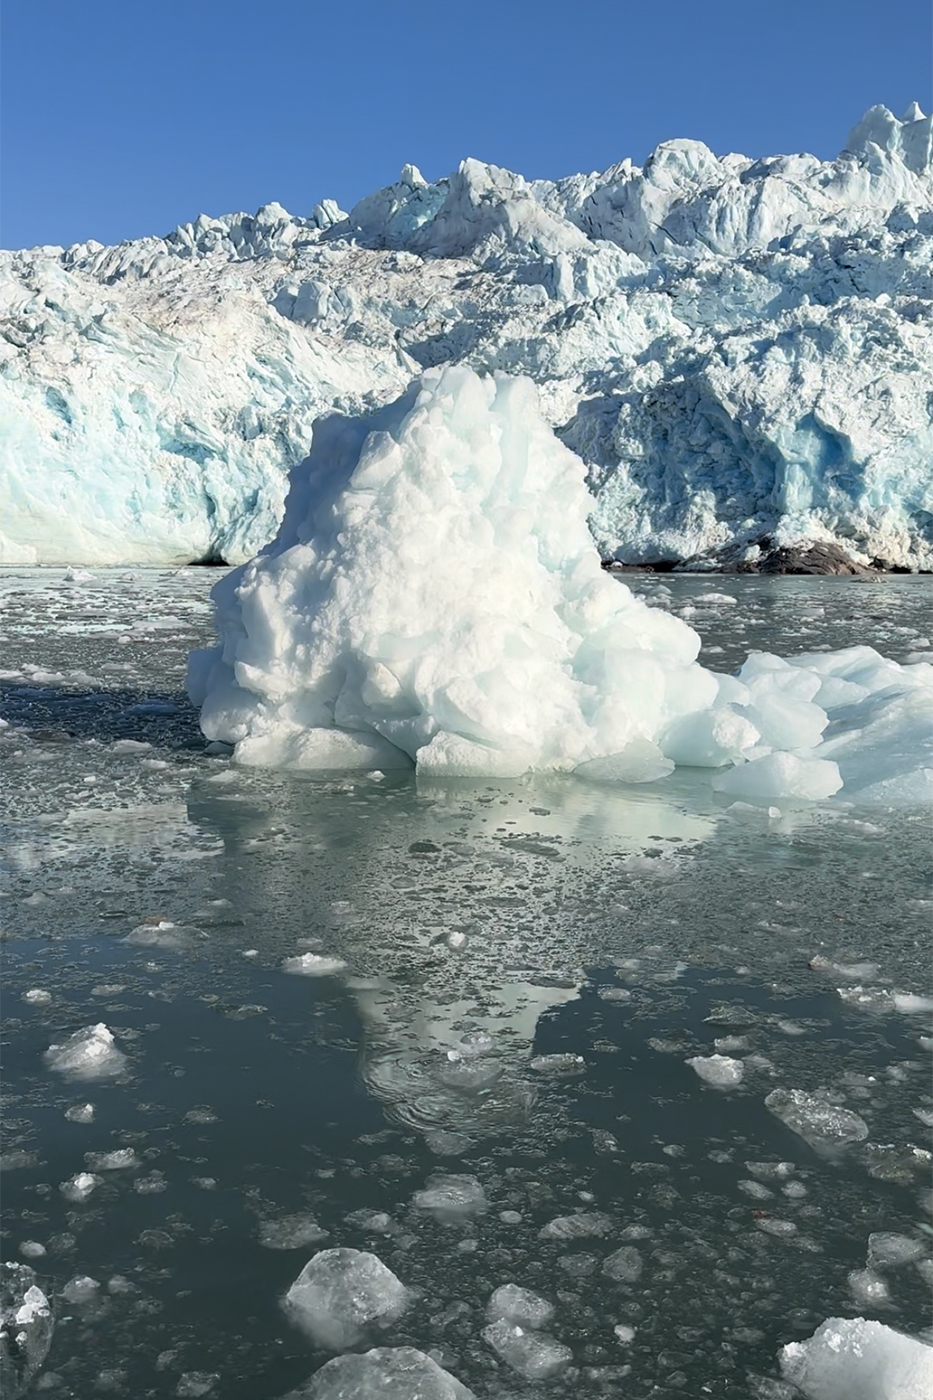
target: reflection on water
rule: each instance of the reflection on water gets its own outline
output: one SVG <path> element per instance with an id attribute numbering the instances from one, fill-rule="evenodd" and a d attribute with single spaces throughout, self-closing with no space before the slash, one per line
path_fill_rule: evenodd
<path id="1" fill-rule="evenodd" d="M 317 778 L 237 769 L 204 749 L 170 683 L 174 650 L 197 642 L 202 595 L 173 583 L 173 629 L 129 632 L 131 621 L 155 622 L 158 590 L 86 595 L 83 626 L 63 584 L 27 628 L 25 602 L 7 664 L 120 676 L 121 690 L 13 680 L 12 727 L 0 734 L 14 816 L 6 836 L 6 1255 L 30 1264 L 52 1302 L 57 1325 L 39 1385 L 55 1397 L 212 1395 L 227 1400 L 275 1400 L 327 1359 L 287 1319 L 278 1302 L 316 1248 L 345 1245 L 374 1251 L 418 1298 L 386 1340 L 430 1351 L 482 1399 L 569 1396 L 773 1395 L 777 1346 L 810 1333 L 825 1316 L 864 1314 L 914 1332 L 926 1324 L 929 1271 L 929 1014 L 923 1001 L 931 894 L 926 824 L 916 813 L 732 810 L 701 778 L 682 774 L 658 789 L 612 789 L 555 776 L 506 782 L 418 783 L 404 775 Z M 570 1367 L 545 1385 L 520 1378 L 482 1340 L 489 1294 L 507 1281 L 546 1295 L 556 1312 L 547 1329 L 573 1352 Z M 48 1047 L 103 1022 L 126 1061 L 113 1079 L 71 1083 L 43 1060 Z M 765 1104 L 775 1091 L 796 1091 L 860 1119 L 866 1135 L 827 1145 L 814 1118 L 799 1132 Z M 478 1180 L 488 1208 L 447 1224 L 416 1204 L 428 1178 L 439 1171 Z M 728 1093 L 704 1083 L 688 1061 L 716 1054 L 742 1063 L 741 1080 Z M 309 953 L 345 966 L 329 976 L 297 976 L 282 965 Z M 737 623 L 757 628 L 758 590 Z M 878 1233 L 906 1240 L 879 1259 Z"/>

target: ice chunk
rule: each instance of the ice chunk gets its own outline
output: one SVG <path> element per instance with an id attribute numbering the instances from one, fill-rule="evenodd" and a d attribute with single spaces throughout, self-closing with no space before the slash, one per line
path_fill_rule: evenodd
<path id="1" fill-rule="evenodd" d="M 295 1213 L 272 1220 L 261 1221 L 259 1229 L 259 1241 L 264 1247 L 277 1250 L 287 1250 L 301 1247 L 318 1242 L 329 1236 L 329 1231 L 321 1227 L 312 1215 L 301 1213 Z"/>
<path id="2" fill-rule="evenodd" d="M 744 1065 L 742 1061 L 718 1053 L 707 1057 L 699 1056 L 690 1058 L 685 1061 L 704 1082 L 717 1089 L 728 1090 L 736 1087 L 741 1083 L 744 1073 Z"/>
<path id="3" fill-rule="evenodd" d="M 637 1283 L 643 1272 L 643 1261 L 640 1251 L 632 1245 L 624 1245 L 606 1258 L 603 1262 L 602 1271 L 606 1276 L 618 1282 L 629 1283 Z"/>
<path id="4" fill-rule="evenodd" d="M 867 1259 L 869 1268 L 874 1269 L 894 1268 L 916 1261 L 926 1253 L 928 1247 L 919 1239 L 892 1232 L 876 1232 L 869 1235 Z"/>
<path id="5" fill-rule="evenodd" d="M 66 1199 L 76 1202 L 85 1201 L 102 1182 L 103 1178 L 95 1174 L 87 1172 L 83 1172 L 75 1175 L 67 1181 L 62 1183 L 59 1189 Z"/>
<path id="6" fill-rule="evenodd" d="M 534 1381 L 546 1380 L 559 1375 L 565 1370 L 573 1359 L 571 1349 L 548 1335 L 535 1331 L 526 1331 L 521 1327 L 503 1319 L 486 1327 L 482 1334 L 484 1340 L 511 1368 L 526 1379 Z"/>
<path id="7" fill-rule="evenodd" d="M 716 790 L 738 797 L 770 802 L 781 800 L 819 800 L 832 796 L 843 787 L 843 781 L 836 763 L 826 759 L 811 757 L 799 757 L 791 753 L 781 752 L 766 755 L 745 763 L 714 779 L 712 784 Z"/>
<path id="8" fill-rule="evenodd" d="M 808 1341 L 788 1344 L 779 1353 L 782 1375 L 797 1386 L 808 1400 L 928 1400 L 933 1390 L 933 1348 L 877 1322 L 858 1317 L 851 1319 L 831 1318 L 824 1322 Z"/>
<path id="9" fill-rule="evenodd" d="M 343 1351 L 358 1346 L 372 1329 L 383 1329 L 396 1321 L 409 1305 L 408 1291 L 398 1278 L 373 1253 L 347 1248 L 337 1248 L 319 1252 L 305 1266 L 285 1296 L 284 1307 L 290 1318 L 311 1336 L 316 1345 L 334 1351 Z"/>
<path id="10" fill-rule="evenodd" d="M 505 1284 L 494 1291 L 487 1307 L 487 1317 L 491 1323 L 503 1319 L 522 1328 L 535 1330 L 548 1325 L 554 1314 L 554 1307 L 550 1302 L 539 1295 L 516 1284 Z"/>
<path id="11" fill-rule="evenodd" d="M 539 1238 L 553 1240 L 568 1240 L 601 1236 L 611 1233 L 613 1222 L 609 1216 L 599 1212 L 582 1212 L 577 1214 L 558 1217 L 554 1218 L 539 1231 Z"/>
<path id="12" fill-rule="evenodd" d="M 558 1077 L 571 1077 L 584 1073 L 586 1066 L 585 1058 L 579 1054 L 567 1053 L 555 1053 L 553 1054 L 534 1056 L 530 1062 L 530 1068 L 537 1073 Z"/>
<path id="13" fill-rule="evenodd" d="M 61 1295 L 64 1300 L 73 1305 L 80 1305 L 95 1302 L 98 1296 L 100 1287 L 99 1282 L 86 1275 L 78 1275 L 73 1278 L 62 1288 Z"/>
<path id="14" fill-rule="evenodd" d="M 285 959 L 282 965 L 283 971 L 294 974 L 312 977 L 331 976 L 345 969 L 347 965 L 342 959 L 307 952 L 303 954 Z"/>
<path id="15" fill-rule="evenodd" d="M 765 1098 L 766 1106 L 793 1131 L 817 1148 L 838 1148 L 865 1140 L 868 1135 L 868 1126 L 858 1114 L 803 1091 L 776 1089 Z"/>
<path id="16" fill-rule="evenodd" d="M 306 1384 L 288 1396 L 285 1400 L 476 1400 L 472 1392 L 428 1356 L 412 1347 L 375 1348 L 365 1353 L 335 1357 L 314 1374 Z"/>
<path id="17" fill-rule="evenodd" d="M 483 1187 L 476 1177 L 464 1174 L 444 1174 L 438 1173 L 428 1177 L 425 1189 L 415 1193 L 413 1200 L 416 1207 L 430 1213 L 441 1223 L 447 1225 L 458 1224 L 485 1212 L 489 1207 Z"/>
<path id="18" fill-rule="evenodd" d="M 52 1000 L 51 993 L 44 989 L 35 988 L 27 990 L 23 995 L 22 999 L 26 1004 L 33 1005 L 42 1006 L 50 1004 Z"/>
<path id="19" fill-rule="evenodd" d="M 106 1152 L 90 1152 L 85 1154 L 85 1161 L 93 1171 L 110 1171 L 130 1169 L 139 1166 L 139 1161 L 133 1148 L 125 1148 Z"/>
<path id="20" fill-rule="evenodd" d="M 95 1115 L 95 1109 L 93 1103 L 84 1103 L 74 1105 L 65 1111 L 65 1118 L 70 1121 L 85 1124 L 93 1122 Z"/>
<path id="21" fill-rule="evenodd" d="M 52 1069 L 70 1078 L 88 1080 L 117 1076 L 123 1071 L 126 1057 L 116 1047 L 113 1035 L 103 1022 L 76 1032 L 63 1043 L 51 1045 L 44 1055 L 45 1063 Z"/>
<path id="22" fill-rule="evenodd" d="M 51 1343 L 54 1324 L 48 1298 L 37 1285 L 35 1272 L 28 1266 L 5 1261 L 0 1266 L 0 1388 L 5 1400 L 19 1400 L 30 1387 L 45 1359 Z"/>
<path id="23" fill-rule="evenodd" d="M 861 1307 L 876 1309 L 890 1303 L 890 1290 L 884 1279 L 871 1269 L 851 1270 L 847 1277 L 848 1286 L 856 1304 Z"/>

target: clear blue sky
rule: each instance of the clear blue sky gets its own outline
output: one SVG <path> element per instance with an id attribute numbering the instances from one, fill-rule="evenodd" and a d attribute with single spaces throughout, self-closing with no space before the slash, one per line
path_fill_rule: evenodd
<path id="1" fill-rule="evenodd" d="M 97 239 L 107 243 L 168 230 L 200 213 L 219 214 L 277 200 L 299 215 L 328 195 L 346 206 L 392 179 L 407 160 L 437 179 L 468 154 L 539 178 L 604 167 L 628 154 L 640 163 L 657 142 L 679 135 L 701 139 L 717 150 L 757 155 L 805 150 L 831 158 L 864 108 L 881 101 L 900 113 L 912 99 L 931 103 L 931 12 L 929 0 L 779 0 L 469 0 L 200 0 L 5 0 L 3 46 L 3 247 Z"/>

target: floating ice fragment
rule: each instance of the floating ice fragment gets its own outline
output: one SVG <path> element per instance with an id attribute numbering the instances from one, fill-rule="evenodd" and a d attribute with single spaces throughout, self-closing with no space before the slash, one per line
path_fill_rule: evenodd
<path id="1" fill-rule="evenodd" d="M 211 1394 L 220 1380 L 219 1373 L 191 1372 L 184 1372 L 180 1377 L 174 1393 L 182 1400 L 197 1400 Z"/>
<path id="2" fill-rule="evenodd" d="M 815 1147 L 836 1148 L 865 1140 L 868 1135 L 868 1126 L 858 1114 L 800 1090 L 776 1089 L 765 1098 L 765 1106 L 788 1127 Z"/>
<path id="3" fill-rule="evenodd" d="M 895 1009 L 902 1014 L 911 1015 L 917 1015 L 926 1014 L 933 1011 L 933 998 L 912 994 L 895 993 L 894 998 Z"/>
<path id="4" fill-rule="evenodd" d="M 76 1202 L 85 1201 L 102 1181 L 101 1177 L 93 1173 L 83 1172 L 75 1175 L 67 1181 L 62 1183 L 59 1189 L 66 1199 Z"/>
<path id="5" fill-rule="evenodd" d="M 23 1001 L 30 1005 L 42 1006 L 50 1004 L 52 1000 L 51 993 L 46 990 L 37 988 L 33 988 L 25 992 L 22 997 Z"/>
<path id="6" fill-rule="evenodd" d="M 853 1319 L 831 1318 L 824 1322 L 809 1340 L 784 1346 L 779 1353 L 782 1374 L 802 1391 L 807 1400 L 928 1400 L 933 1390 L 933 1348 L 877 1322 L 858 1317 Z"/>
<path id="7" fill-rule="evenodd" d="M 759 757 L 713 779 L 713 786 L 716 790 L 741 797 L 769 802 L 773 800 L 821 800 L 834 795 L 843 787 L 843 780 L 837 764 L 829 759 L 799 757 L 789 752 L 778 752 Z"/>
<path id="8" fill-rule="evenodd" d="M 927 1253 L 927 1247 L 921 1240 L 893 1232 L 876 1232 L 869 1235 L 867 1259 L 869 1268 L 874 1269 L 894 1268 L 913 1262 Z"/>
<path id="9" fill-rule="evenodd" d="M 570 1053 L 556 1053 L 552 1054 L 535 1056 L 530 1062 L 530 1068 L 537 1073 L 559 1077 L 570 1077 L 582 1074 L 587 1066 L 583 1056 Z"/>
<path id="10" fill-rule="evenodd" d="M 51 1045 L 44 1055 L 45 1063 L 52 1069 L 70 1078 L 91 1080 L 119 1075 L 124 1068 L 126 1056 L 116 1048 L 113 1035 L 103 1022 L 76 1032 L 63 1043 Z"/>
<path id="11" fill-rule="evenodd" d="M 851 1270 L 847 1277 L 848 1286 L 853 1298 L 858 1306 L 872 1308 L 882 1307 L 890 1302 L 890 1291 L 884 1279 L 871 1269 Z"/>
<path id="12" fill-rule="evenodd" d="M 54 1324 L 48 1298 L 36 1284 L 36 1274 L 29 1266 L 5 1261 L 0 1266 L 0 1378 L 4 1400 L 17 1400 L 28 1391 L 49 1350 Z"/>
<path id="13" fill-rule="evenodd" d="M 627 1283 L 636 1283 L 642 1275 L 644 1265 L 640 1251 L 632 1245 L 624 1245 L 606 1258 L 603 1262 L 602 1269 L 603 1274 L 618 1282 Z"/>
<path id="14" fill-rule="evenodd" d="M 526 1379 L 534 1381 L 547 1380 L 562 1373 L 573 1359 L 571 1349 L 547 1335 L 536 1331 L 528 1331 L 503 1319 L 488 1326 L 482 1332 L 483 1339 L 511 1368 Z"/>
<path id="15" fill-rule="evenodd" d="M 447 1225 L 458 1224 L 486 1211 L 488 1204 L 482 1185 L 473 1175 L 435 1174 L 428 1177 L 425 1189 L 416 1192 L 413 1201 L 416 1208 L 429 1212 L 441 1223 Z"/>
<path id="16" fill-rule="evenodd" d="M 589 1212 L 557 1217 L 553 1219 L 540 1230 L 539 1239 L 568 1240 L 602 1236 L 611 1232 L 614 1224 L 608 1215 L 598 1212 Z"/>
<path id="17" fill-rule="evenodd" d="M 613 1332 L 620 1344 L 626 1346 L 631 1344 L 635 1337 L 636 1333 L 636 1328 L 628 1324 L 616 1324 L 613 1328 Z"/>
<path id="18" fill-rule="evenodd" d="M 717 1089 L 728 1090 L 736 1087 L 741 1083 L 744 1073 L 744 1066 L 742 1061 L 718 1053 L 708 1057 L 699 1056 L 690 1058 L 685 1061 L 704 1082 Z"/>
<path id="19" fill-rule="evenodd" d="M 22 1242 L 18 1247 L 20 1253 L 27 1258 L 37 1258 L 46 1255 L 46 1247 L 39 1242 L 32 1240 L 27 1240 Z"/>
<path id="20" fill-rule="evenodd" d="M 412 1347 L 404 1346 L 396 1348 L 374 1348 L 365 1353 L 335 1357 L 314 1374 L 308 1382 L 285 1400 L 475 1400 L 473 1393 L 430 1357 Z"/>
<path id="21" fill-rule="evenodd" d="M 67 1302 L 74 1305 L 84 1304 L 96 1300 L 101 1285 L 92 1278 L 86 1275 L 78 1275 L 71 1279 L 61 1290 L 61 1296 Z"/>
<path id="22" fill-rule="evenodd" d="M 549 1301 L 537 1294 L 518 1285 L 510 1283 L 497 1288 L 490 1298 L 487 1308 L 487 1317 L 491 1323 L 501 1319 L 526 1329 L 538 1329 L 547 1325 L 554 1315 L 554 1307 Z"/>
<path id="23" fill-rule="evenodd" d="M 329 1231 L 320 1226 L 313 1216 L 307 1214 L 295 1213 L 272 1220 L 261 1221 L 259 1229 L 259 1241 L 262 1246 L 276 1250 L 288 1250 L 309 1245 L 328 1237 Z"/>
<path id="24" fill-rule="evenodd" d="M 85 1161 L 93 1171 L 111 1171 L 135 1168 L 139 1166 L 139 1161 L 133 1148 L 125 1148 L 106 1152 L 90 1152 L 85 1154 Z"/>
<path id="25" fill-rule="evenodd" d="M 285 959 L 282 964 L 282 970 L 288 973 L 311 977 L 322 977 L 334 975 L 347 967 L 346 962 L 339 958 L 320 955 L 309 952 Z"/>
<path id="26" fill-rule="evenodd" d="M 311 1259 L 288 1290 L 283 1305 L 290 1318 L 311 1336 L 316 1345 L 337 1352 L 358 1346 L 365 1338 L 370 1328 L 381 1329 L 395 1323 L 409 1304 L 408 1291 L 398 1278 L 372 1253 L 346 1248 L 321 1251 Z"/>
<path id="27" fill-rule="evenodd" d="M 866 961 L 861 961 L 854 963 L 843 963 L 835 962 L 820 955 L 816 955 L 809 960 L 809 966 L 812 970 L 850 979 L 859 982 L 870 981 L 877 977 L 880 969 L 877 963 Z"/>

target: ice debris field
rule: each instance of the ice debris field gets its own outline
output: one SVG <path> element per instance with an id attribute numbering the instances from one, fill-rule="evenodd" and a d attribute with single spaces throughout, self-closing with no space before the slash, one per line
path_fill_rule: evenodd
<path id="1" fill-rule="evenodd" d="M 346 213 L 326 198 L 305 218 L 270 203 L 253 215 L 202 216 L 168 234 L 108 247 L 89 243 L 0 254 L 0 393 L 6 562 L 60 564 L 244 562 L 272 538 L 280 524 L 288 472 L 309 452 L 312 424 L 321 413 L 366 414 L 398 399 L 424 370 L 451 363 L 531 377 L 538 385 L 544 419 L 585 463 L 595 500 L 589 524 L 601 555 L 629 562 L 688 561 L 694 567 L 751 565 L 781 547 L 808 540 L 838 545 L 855 562 L 915 570 L 933 565 L 933 429 L 929 414 L 933 226 L 930 119 L 914 104 L 900 117 L 874 106 L 851 131 L 839 157 L 716 155 L 698 140 L 666 140 L 640 168 L 627 159 L 603 172 L 536 181 L 468 158 L 448 178 L 427 182 L 414 167 Z"/>
<path id="2" fill-rule="evenodd" d="M 900 665 L 865 645 L 790 657 L 753 653 L 733 676 L 699 666 L 700 637 L 685 621 L 648 604 L 601 568 L 586 525 L 590 504 L 582 464 L 541 419 L 533 383 L 504 375 L 484 377 L 462 366 L 430 371 L 398 402 L 363 419 L 333 415 L 318 422 L 310 456 L 294 470 L 283 523 L 274 542 L 253 561 L 226 575 L 214 589 L 219 644 L 191 655 L 188 686 L 208 739 L 233 744 L 238 762 L 273 767 L 382 770 L 414 765 L 424 777 L 510 777 L 532 770 L 563 770 L 597 782 L 645 783 L 664 777 L 678 765 L 721 770 L 712 782 L 720 792 L 754 803 L 825 799 L 840 793 L 859 802 L 922 803 L 933 791 L 933 668 L 927 660 Z"/>

